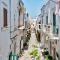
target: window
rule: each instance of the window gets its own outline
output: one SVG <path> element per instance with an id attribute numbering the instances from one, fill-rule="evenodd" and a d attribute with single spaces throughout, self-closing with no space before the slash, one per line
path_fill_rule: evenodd
<path id="1" fill-rule="evenodd" d="M 20 9 L 19 11 L 19 15 L 18 24 L 18 29 L 20 26 Z"/>
<path id="2" fill-rule="evenodd" d="M 39 24 L 39 29 L 41 29 L 41 26 Z"/>
<path id="3" fill-rule="evenodd" d="M 57 44 L 57 40 L 55 40 L 56 45 Z"/>
<path id="4" fill-rule="evenodd" d="M 42 25 L 43 23 L 43 15 L 42 17 Z"/>
<path id="5" fill-rule="evenodd" d="M 28 12 L 27 14 L 27 18 L 29 16 Z"/>
<path id="6" fill-rule="evenodd" d="M 57 27 L 56 32 L 57 36 L 59 33 L 59 29 Z"/>
<path id="7" fill-rule="evenodd" d="M 41 19 L 39 23 L 40 25 L 41 23 Z"/>
<path id="8" fill-rule="evenodd" d="M 56 16 L 53 12 L 53 26 L 56 26 Z"/>
<path id="9" fill-rule="evenodd" d="M 19 7 L 20 5 L 20 0 L 19 2 Z"/>
<path id="10" fill-rule="evenodd" d="M 4 20 L 4 25 L 2 26 L 7 27 L 7 9 L 3 8 L 3 12 Z"/>
<path id="11" fill-rule="evenodd" d="M 11 50 L 11 46 L 10 44 L 10 48 Z"/>
<path id="12" fill-rule="evenodd" d="M 19 11 L 19 17 L 20 15 L 20 9 Z"/>
<path id="13" fill-rule="evenodd" d="M 46 23 L 48 26 L 48 16 L 46 16 Z"/>
<path id="14" fill-rule="evenodd" d="M 23 40 L 23 36 L 21 36 L 21 40 Z"/>
<path id="15" fill-rule="evenodd" d="M 56 31 L 56 16 L 53 12 L 53 33 L 57 32 Z"/>
<path id="16" fill-rule="evenodd" d="M 20 54 L 21 52 L 21 39 L 20 41 Z"/>

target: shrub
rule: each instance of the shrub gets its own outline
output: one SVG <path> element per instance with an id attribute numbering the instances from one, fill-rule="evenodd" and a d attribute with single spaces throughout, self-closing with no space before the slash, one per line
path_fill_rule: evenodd
<path id="1" fill-rule="evenodd" d="M 46 60 L 53 60 L 52 56 L 48 55 L 46 56 Z"/>
<path id="2" fill-rule="evenodd" d="M 23 51 L 21 50 L 19 54 L 19 56 L 23 56 Z"/>
<path id="3" fill-rule="evenodd" d="M 35 60 L 40 60 L 40 56 L 37 49 L 35 49 L 29 54 L 32 56 L 35 58 L 37 59 Z"/>

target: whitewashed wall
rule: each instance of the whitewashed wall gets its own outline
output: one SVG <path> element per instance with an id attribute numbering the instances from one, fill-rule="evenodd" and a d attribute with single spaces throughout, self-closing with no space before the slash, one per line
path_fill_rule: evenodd
<path id="1" fill-rule="evenodd" d="M 10 39 L 9 26 L 9 0 L 0 0 L 0 60 L 8 60 L 10 51 L 10 43 L 11 43 Z M 3 8 L 6 8 L 8 13 L 7 14 L 7 18 L 8 24 L 7 28 L 3 27 Z"/>
<path id="2" fill-rule="evenodd" d="M 45 7 L 45 8 L 42 9 L 42 13 L 44 17 L 43 16 L 43 21 L 44 25 L 46 22 L 46 15 L 47 13 L 48 14 L 48 21 L 51 25 L 51 31 L 53 34 L 53 13 L 55 13 L 56 8 L 56 4 L 54 2 L 50 2 L 50 5 L 48 2 Z M 56 15 L 56 25 L 58 25 L 59 27 L 59 41 L 57 41 L 56 50 L 58 53 L 60 57 L 60 17 L 60 16 Z M 44 13 L 46 13 L 45 15 Z M 56 1 L 57 0 L 55 0 L 55 1 Z M 45 10 L 45 11 L 44 12 L 44 10 Z"/>
<path id="3" fill-rule="evenodd" d="M 19 33 L 18 28 L 18 18 L 19 18 L 18 13 L 19 15 L 18 10 L 18 6 L 19 0 L 11 0 L 11 29 L 12 33 L 11 34 L 11 38 L 13 38 L 15 36 L 16 36 L 16 37 L 16 39 L 12 39 L 13 40 L 13 44 L 11 41 L 11 49 L 14 54 L 14 45 L 16 41 L 16 53 L 15 51 L 16 55 L 18 51 L 18 46 L 19 42 L 18 44 L 19 40 L 20 37 L 18 37 L 20 35 L 17 34 Z M 14 27 L 16 27 L 17 29 L 18 30 L 14 31 Z M 17 36 L 16 35 L 18 35 L 18 36 Z"/>

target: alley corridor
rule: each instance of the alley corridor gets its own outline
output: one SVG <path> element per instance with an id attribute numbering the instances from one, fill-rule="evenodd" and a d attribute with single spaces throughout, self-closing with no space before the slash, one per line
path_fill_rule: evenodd
<path id="1" fill-rule="evenodd" d="M 18 60 L 32 60 L 29 54 L 29 52 L 30 52 L 35 48 L 33 47 L 34 45 L 38 46 L 38 48 L 41 58 L 41 60 L 44 60 L 43 56 L 41 56 L 40 48 L 39 47 L 39 42 L 38 44 L 37 39 L 34 31 L 32 29 L 31 34 L 31 36 L 29 42 L 28 50 L 25 50 L 23 56 L 19 58 L 21 59 Z"/>
<path id="2" fill-rule="evenodd" d="M 60 60 L 60 0 L 0 0 L 0 60 Z"/>
<path id="3" fill-rule="evenodd" d="M 37 45 L 38 43 L 36 39 L 36 36 L 34 31 L 31 31 L 31 37 L 29 41 L 29 43 L 28 50 L 25 50 L 23 56 L 19 59 L 22 60 L 31 60 L 30 55 L 29 57 L 29 52 L 33 50 L 33 48 L 34 50 L 33 45 Z"/>

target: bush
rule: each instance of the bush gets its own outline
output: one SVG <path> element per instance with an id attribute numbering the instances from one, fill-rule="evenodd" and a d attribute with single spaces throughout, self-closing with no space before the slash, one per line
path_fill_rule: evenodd
<path id="1" fill-rule="evenodd" d="M 33 57 L 37 59 L 35 60 L 40 60 L 40 56 L 37 49 L 35 49 L 29 54 Z"/>
<path id="2" fill-rule="evenodd" d="M 46 56 L 46 60 L 53 60 L 52 56 L 48 55 Z"/>
<path id="3" fill-rule="evenodd" d="M 45 56 L 50 54 L 49 53 L 48 51 L 44 51 L 43 53 L 42 51 L 42 54 L 45 58 Z"/>
<path id="4" fill-rule="evenodd" d="M 23 51 L 21 50 L 19 54 L 19 56 L 23 56 Z"/>
<path id="5" fill-rule="evenodd" d="M 37 56 L 38 52 L 38 50 L 36 49 L 34 50 L 29 54 L 32 55 L 35 57 Z"/>
<path id="6" fill-rule="evenodd" d="M 36 60 L 40 60 L 40 56 L 37 56 Z"/>
<path id="7" fill-rule="evenodd" d="M 47 51 L 45 51 L 45 55 L 49 55 L 49 52 Z"/>

